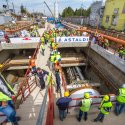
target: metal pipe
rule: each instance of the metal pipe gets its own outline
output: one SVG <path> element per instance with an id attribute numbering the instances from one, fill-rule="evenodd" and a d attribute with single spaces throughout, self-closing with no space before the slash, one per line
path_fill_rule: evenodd
<path id="1" fill-rule="evenodd" d="M 77 31 L 84 32 L 88 32 L 95 33 L 95 31 L 84 29 L 80 29 L 80 26 L 73 25 L 69 23 L 63 23 L 61 24 L 66 25 L 72 29 L 76 29 Z M 103 34 L 98 32 L 98 33 L 109 40 L 113 41 L 114 42 L 119 43 L 125 45 L 125 40 L 120 39 L 107 35 Z"/>
<path id="2" fill-rule="evenodd" d="M 75 67 L 75 68 L 78 73 L 81 80 L 85 80 L 85 79 L 82 74 L 79 67 Z"/>
<path id="3" fill-rule="evenodd" d="M 125 45 L 125 40 L 120 39 L 110 36 L 100 33 L 98 33 L 109 40 L 113 41 L 117 43 L 119 43 Z M 78 31 L 85 32 L 83 31 L 95 33 L 95 31 L 82 29 L 78 29 Z"/>
<path id="4" fill-rule="evenodd" d="M 75 69 L 75 67 L 72 68 L 75 75 L 75 78 L 77 78 L 78 74 Z"/>

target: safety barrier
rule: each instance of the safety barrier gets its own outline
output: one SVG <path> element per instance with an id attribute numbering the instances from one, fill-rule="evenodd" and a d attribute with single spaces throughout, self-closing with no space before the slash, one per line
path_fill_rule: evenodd
<path id="1" fill-rule="evenodd" d="M 102 99 L 105 95 L 101 95 L 97 96 L 90 96 L 90 97 L 92 100 L 93 101 L 92 104 L 93 105 L 97 106 L 98 105 L 101 103 Z M 79 102 L 84 98 L 72 98 L 72 101 L 76 101 L 76 105 L 71 105 L 67 108 L 71 108 L 76 107 L 76 108 L 81 106 L 79 106 Z M 116 101 L 116 95 L 114 94 L 108 94 L 110 97 L 110 101 L 113 103 L 117 102 Z"/>
<path id="2" fill-rule="evenodd" d="M 48 92 L 49 101 L 48 102 L 48 107 L 47 111 L 46 124 L 44 125 L 53 125 L 54 120 L 53 122 L 54 118 L 54 92 L 52 83 L 52 79 L 51 77 L 51 82 L 50 83 L 52 84 L 49 85 Z"/>
<path id="3" fill-rule="evenodd" d="M 14 101 L 16 104 L 17 99 L 20 98 L 20 102 L 23 103 L 23 101 L 27 100 L 26 99 L 30 94 L 37 86 L 37 79 L 35 75 L 29 77 L 25 77 L 25 80 L 23 81 L 22 82 L 20 85 L 18 92 Z"/>
<path id="4" fill-rule="evenodd" d="M 47 104 L 47 99 L 48 89 L 47 87 L 45 94 L 41 108 L 39 114 L 36 124 L 37 125 L 43 125 L 44 121 L 45 109 L 45 108 Z"/>
<path id="5" fill-rule="evenodd" d="M 39 115 L 37 120 L 36 125 L 43 125 L 43 123 L 46 125 L 55 125 L 53 124 L 54 120 L 53 122 L 54 118 L 54 92 L 52 82 L 52 78 L 51 76 L 50 84 L 49 84 L 47 89 L 46 90 L 42 105 L 40 110 Z M 47 109 L 47 113 L 45 112 Z M 47 100 L 48 98 L 48 102 Z"/>

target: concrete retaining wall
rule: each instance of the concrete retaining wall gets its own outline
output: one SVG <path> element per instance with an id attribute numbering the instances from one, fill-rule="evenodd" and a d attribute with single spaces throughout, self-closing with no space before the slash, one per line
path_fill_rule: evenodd
<path id="1" fill-rule="evenodd" d="M 37 47 L 38 43 L 38 42 L 34 43 L 22 43 L 18 44 L 14 43 L 2 43 L 1 45 L 2 49 L 0 50 L 5 49 L 7 49 L 5 50 L 10 49 L 32 49 Z"/>
<path id="2" fill-rule="evenodd" d="M 115 65 L 110 62 L 110 60 L 114 61 L 113 60 L 108 54 L 105 54 L 104 51 L 102 55 L 102 52 L 101 54 L 99 50 L 97 53 L 97 50 L 91 49 L 89 55 L 90 59 L 92 59 L 94 61 L 96 66 L 100 67 L 105 74 L 106 74 L 108 78 L 114 81 L 114 84 L 116 84 L 116 86 L 121 86 L 124 82 L 125 84 L 125 73 Z M 87 54 L 88 47 L 87 49 L 86 47 L 83 51 Z M 118 62 L 117 63 L 121 61 L 119 60 L 114 60 Z M 103 56 L 105 55 L 106 57 Z"/>

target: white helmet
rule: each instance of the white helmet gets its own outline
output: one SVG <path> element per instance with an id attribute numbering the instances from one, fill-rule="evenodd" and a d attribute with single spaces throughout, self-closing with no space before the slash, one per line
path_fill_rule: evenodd
<path id="1" fill-rule="evenodd" d="M 124 85 L 123 83 L 122 88 L 125 88 L 125 84 Z"/>
<path id="2" fill-rule="evenodd" d="M 31 59 L 31 56 L 29 56 L 29 59 Z"/>
<path id="3" fill-rule="evenodd" d="M 60 54 L 60 52 L 57 53 Z"/>

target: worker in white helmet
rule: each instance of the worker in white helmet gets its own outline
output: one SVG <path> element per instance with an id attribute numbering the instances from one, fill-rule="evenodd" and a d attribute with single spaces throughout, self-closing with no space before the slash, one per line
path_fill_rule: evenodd
<path id="1" fill-rule="evenodd" d="M 56 61 L 57 59 L 60 64 L 61 61 L 61 56 L 59 51 L 56 55 Z"/>
<path id="2" fill-rule="evenodd" d="M 116 105 L 115 112 L 117 116 L 123 112 L 124 112 L 125 108 L 125 84 L 123 84 L 121 88 L 119 88 L 118 92 L 118 96 L 116 98 Z"/>

